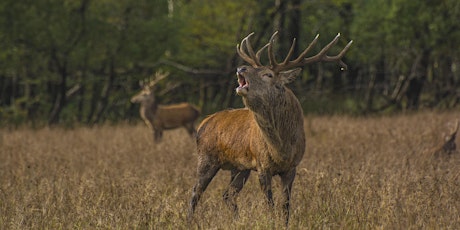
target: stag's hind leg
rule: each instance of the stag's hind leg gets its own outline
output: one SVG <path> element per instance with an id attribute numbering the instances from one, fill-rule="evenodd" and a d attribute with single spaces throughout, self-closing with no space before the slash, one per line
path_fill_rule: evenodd
<path id="1" fill-rule="evenodd" d="M 233 210 L 235 215 L 237 218 L 238 212 L 238 208 L 236 202 L 236 198 L 238 194 L 241 190 L 246 182 L 250 174 L 250 170 L 238 171 L 240 170 L 232 170 L 231 173 L 231 180 L 229 186 L 223 195 L 224 200 L 229 207 Z"/>
<path id="2" fill-rule="evenodd" d="M 261 188 L 264 193 L 265 196 L 268 203 L 271 208 L 274 206 L 272 190 L 272 176 L 269 172 L 261 171 L 263 170 L 259 171 L 259 180 Z"/>
<path id="3" fill-rule="evenodd" d="M 190 205 L 188 215 L 189 222 L 193 215 L 195 209 L 202 194 L 205 190 L 216 174 L 220 168 L 220 165 L 209 157 L 204 156 L 200 160 L 198 164 L 198 180 L 193 189 L 192 196 L 190 201 Z"/>

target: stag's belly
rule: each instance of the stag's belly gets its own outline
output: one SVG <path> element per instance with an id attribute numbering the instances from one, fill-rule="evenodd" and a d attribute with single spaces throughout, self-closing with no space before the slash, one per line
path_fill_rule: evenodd
<path id="1" fill-rule="evenodd" d="M 228 151 L 224 152 L 220 152 L 216 155 L 221 163 L 221 168 L 225 170 L 233 170 L 231 169 L 245 170 L 247 169 L 256 170 L 257 166 L 256 158 L 249 152 L 242 151 L 236 152 L 231 151 Z"/>
<path id="2" fill-rule="evenodd" d="M 160 122 L 162 123 L 157 125 L 160 126 L 164 129 L 174 129 L 179 127 L 183 125 L 183 121 L 182 120 L 172 119 L 166 119 Z"/>
<path id="3" fill-rule="evenodd" d="M 255 170 L 257 167 L 257 157 L 254 152 L 251 148 L 250 139 L 250 132 L 241 132 L 241 128 L 235 129 L 228 128 L 226 132 L 220 133 L 215 141 L 215 151 L 214 151 L 219 160 L 222 164 L 222 169 L 232 169 L 236 168 L 240 170 L 249 169 Z"/>

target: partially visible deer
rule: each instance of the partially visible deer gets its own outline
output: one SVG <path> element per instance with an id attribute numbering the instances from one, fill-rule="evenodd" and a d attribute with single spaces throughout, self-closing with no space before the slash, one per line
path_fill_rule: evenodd
<path id="1" fill-rule="evenodd" d="M 186 129 L 190 136 L 194 137 L 196 134 L 195 123 L 200 115 L 200 111 L 194 106 L 188 103 L 184 103 L 168 105 L 161 105 L 157 102 L 154 89 L 156 84 L 161 80 L 168 76 L 169 73 L 165 73 L 157 72 L 154 79 L 148 82 L 144 82 L 141 86 L 142 90 L 130 99 L 132 103 L 140 103 L 140 116 L 151 131 L 152 131 L 155 143 L 161 141 L 163 133 L 163 130 L 173 129 L 183 127 Z"/>
<path id="2" fill-rule="evenodd" d="M 318 35 L 296 59 L 291 61 L 295 44 L 295 39 L 283 63 L 278 63 L 273 52 L 274 39 L 277 33 L 275 32 L 267 44 L 255 53 L 249 41 L 252 33 L 242 40 L 241 44 L 237 46 L 237 52 L 242 59 L 251 65 L 238 67 L 236 73 L 239 85 L 236 89 L 236 93 L 242 98 L 246 108 L 221 111 L 210 116 L 203 120 L 198 129 L 197 140 L 198 168 L 197 166 L 198 180 L 194 186 L 189 209 L 188 217 L 190 221 L 200 198 L 212 179 L 220 169 L 232 171 L 229 186 L 223 194 L 224 202 L 237 214 L 236 198 L 250 175 L 251 170 L 257 171 L 261 188 L 270 207 L 274 206 L 272 195 L 272 177 L 278 174 L 281 178 L 283 195 L 284 195 L 283 208 L 286 226 L 289 220 L 290 196 L 297 166 L 303 157 L 305 150 L 305 135 L 303 122 L 304 118 L 302 108 L 296 96 L 285 85 L 293 81 L 302 70 L 298 67 L 317 62 L 337 62 L 345 69 L 346 65 L 341 60 L 352 42 L 348 43 L 344 49 L 336 56 L 327 56 L 328 50 L 337 43 L 340 33 L 317 54 L 310 57 L 305 57 L 318 40 Z M 261 52 L 268 47 L 269 65 L 263 65 L 260 60 Z"/>
<path id="3" fill-rule="evenodd" d="M 442 143 L 441 143 L 436 147 L 429 151 L 429 154 L 436 158 L 450 155 L 456 151 L 456 136 L 458 131 L 459 125 L 459 120 L 456 120 L 456 121 L 452 129 L 445 137 Z"/>

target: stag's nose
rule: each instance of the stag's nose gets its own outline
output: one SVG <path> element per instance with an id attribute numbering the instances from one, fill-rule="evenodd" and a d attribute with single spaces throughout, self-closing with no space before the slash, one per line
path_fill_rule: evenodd
<path id="1" fill-rule="evenodd" d="M 237 68 L 237 73 L 242 73 L 246 71 L 247 69 L 247 67 L 246 66 L 242 66 L 242 67 Z"/>

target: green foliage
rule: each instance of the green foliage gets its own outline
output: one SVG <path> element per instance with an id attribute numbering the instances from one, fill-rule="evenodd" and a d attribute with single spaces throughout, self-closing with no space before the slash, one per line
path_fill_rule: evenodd
<path id="1" fill-rule="evenodd" d="M 227 62 L 235 53 L 235 46 L 243 36 L 246 36 L 247 28 L 245 22 L 248 16 L 252 15 L 256 5 L 256 1 L 245 1 L 241 0 L 235 1 L 223 1 L 202 0 L 198 1 L 191 1 L 179 9 L 178 16 L 183 25 L 180 31 L 179 50 L 174 54 L 178 56 L 173 58 L 190 65 L 211 68 L 224 68 Z"/>
<path id="2" fill-rule="evenodd" d="M 336 53 L 350 40 L 355 40 L 344 60 L 349 66 L 349 71 L 341 74 L 336 64 L 310 65 L 293 87 L 307 108 L 309 94 L 300 93 L 306 89 L 319 90 L 319 98 L 348 98 L 336 101 L 338 105 L 320 109 L 331 113 L 342 112 L 354 113 L 395 109 L 427 107 L 455 107 L 459 102 L 456 90 L 460 84 L 459 64 L 460 28 L 457 22 L 460 17 L 460 2 L 453 0 L 434 1 L 376 0 L 338 0 L 316 1 L 283 0 L 278 2 L 197 0 L 193 1 L 141 0 L 137 1 L 89 0 L 57 0 L 21 1 L 5 0 L 0 2 L 0 110 L 1 124 L 34 122 L 97 123 L 109 120 L 114 122 L 137 117 L 137 107 L 129 103 L 129 97 L 136 93 L 138 81 L 149 77 L 160 68 L 171 72 L 171 76 L 159 85 L 164 89 L 175 85 L 169 92 L 158 95 L 162 102 L 169 103 L 188 101 L 200 105 L 205 113 L 231 107 L 242 107 L 240 98 L 233 93 L 236 82 L 233 75 L 234 69 L 242 63 L 234 48 L 249 32 L 255 32 L 253 43 L 256 48 L 261 47 L 276 29 L 281 31 L 276 46 L 280 57 L 288 51 L 292 37 L 297 37 L 299 49 L 304 49 L 317 33 L 321 35 L 317 46 L 311 51 L 312 55 L 331 40 L 339 32 L 343 36 L 330 53 Z M 409 82 L 414 79 L 422 83 L 420 88 Z M 397 91 L 397 87 L 401 82 L 404 87 Z"/>

